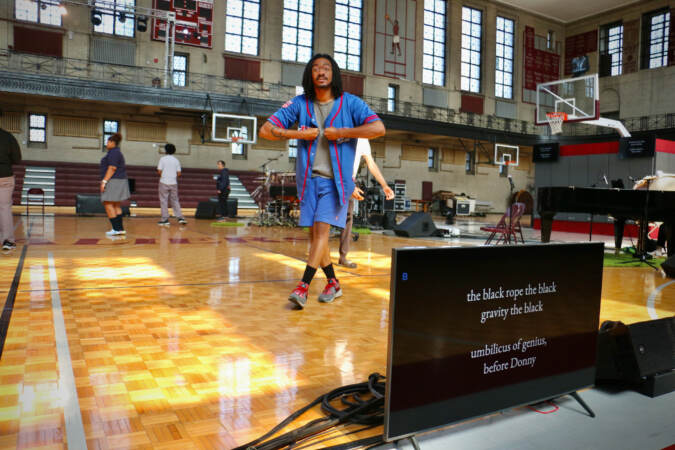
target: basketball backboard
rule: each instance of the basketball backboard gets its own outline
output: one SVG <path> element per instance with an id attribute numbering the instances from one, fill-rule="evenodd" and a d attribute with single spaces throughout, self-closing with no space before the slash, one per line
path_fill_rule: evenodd
<path id="1" fill-rule="evenodd" d="M 494 159 L 494 163 L 498 165 L 502 165 L 519 166 L 519 146 L 495 143 Z"/>
<path id="2" fill-rule="evenodd" d="M 243 144 L 255 144 L 257 139 L 257 118 L 252 116 L 241 116 L 218 113 L 213 113 L 212 118 L 212 133 L 211 140 L 214 142 L 232 142 L 234 137 L 239 138 L 236 143 Z"/>
<path id="3" fill-rule="evenodd" d="M 548 125 L 546 113 L 555 112 L 567 113 L 566 122 L 576 122 L 594 120 L 599 119 L 599 87 L 597 74 L 590 75 L 538 84 L 536 94 L 536 104 L 535 121 L 537 125 Z"/>

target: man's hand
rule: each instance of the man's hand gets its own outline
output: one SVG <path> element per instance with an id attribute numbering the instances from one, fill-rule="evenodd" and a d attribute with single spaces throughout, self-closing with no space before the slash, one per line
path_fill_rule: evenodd
<path id="1" fill-rule="evenodd" d="M 342 130 L 334 127 L 324 128 L 324 136 L 325 136 L 327 140 L 332 141 L 342 138 Z"/>
<path id="2" fill-rule="evenodd" d="M 309 140 L 313 140 L 317 138 L 319 134 L 319 129 L 317 128 L 305 128 L 297 131 L 299 135 L 298 139 Z"/>
<path id="3" fill-rule="evenodd" d="M 364 194 L 363 190 L 362 190 L 357 186 L 355 186 L 355 188 L 352 194 L 352 197 L 357 200 L 360 201 L 364 200 L 363 194 Z"/>
<path id="4" fill-rule="evenodd" d="M 386 200 L 390 200 L 394 199 L 395 195 L 393 190 L 387 185 L 383 187 L 384 195 L 385 193 Z"/>

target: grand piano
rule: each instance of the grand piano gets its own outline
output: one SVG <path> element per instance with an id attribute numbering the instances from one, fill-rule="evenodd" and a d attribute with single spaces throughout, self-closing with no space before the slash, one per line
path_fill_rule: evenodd
<path id="1" fill-rule="evenodd" d="M 662 221 L 672 230 L 672 226 L 675 221 L 675 191 L 656 191 L 621 189 L 582 188 L 574 187 L 543 187 L 538 189 L 537 202 L 537 210 L 541 218 L 541 241 L 549 243 L 554 215 L 559 212 L 583 212 L 593 214 L 604 214 L 612 216 L 615 220 L 614 224 L 616 249 L 621 248 L 624 227 L 626 219 L 632 219 L 640 221 L 638 245 L 637 253 L 643 253 L 647 230 L 646 223 L 650 221 Z M 672 233 L 668 233 L 668 256 L 675 254 L 675 248 Z"/>

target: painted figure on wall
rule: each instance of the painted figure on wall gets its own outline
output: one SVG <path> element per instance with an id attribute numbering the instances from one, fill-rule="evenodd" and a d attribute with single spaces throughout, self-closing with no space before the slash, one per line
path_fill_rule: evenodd
<path id="1" fill-rule="evenodd" d="M 395 48 L 398 52 L 398 56 L 401 56 L 400 40 L 399 29 L 399 23 L 397 19 L 392 22 L 391 18 L 387 13 L 385 16 L 385 20 L 392 24 L 393 28 L 393 32 L 392 45 L 390 53 L 394 55 Z"/>

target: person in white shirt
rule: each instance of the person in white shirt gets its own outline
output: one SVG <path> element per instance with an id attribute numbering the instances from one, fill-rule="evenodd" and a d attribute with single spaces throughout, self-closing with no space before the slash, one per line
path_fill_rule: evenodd
<path id="1" fill-rule="evenodd" d="M 179 160 L 173 156 L 176 149 L 172 143 L 165 144 L 165 152 L 167 154 L 160 159 L 157 167 L 157 171 L 160 176 L 159 187 L 158 186 L 161 214 L 161 218 L 157 225 L 169 225 L 169 216 L 168 205 L 170 200 L 174 215 L 182 226 L 188 223 L 183 216 L 178 197 L 177 180 L 181 173 L 181 166 Z"/>
<path id="2" fill-rule="evenodd" d="M 385 196 L 387 200 L 392 200 L 395 196 L 393 190 L 388 186 L 371 154 L 371 148 L 368 139 L 360 138 L 357 142 L 353 171 L 353 178 L 355 179 L 359 169 L 361 158 L 365 160 L 368 169 L 383 189 Z M 340 255 L 338 265 L 350 268 L 357 268 L 356 263 L 349 261 L 347 257 L 349 250 L 353 220 L 354 200 L 364 200 L 362 191 L 357 185 L 349 201 L 347 219 L 341 234 L 340 245 Z"/>

